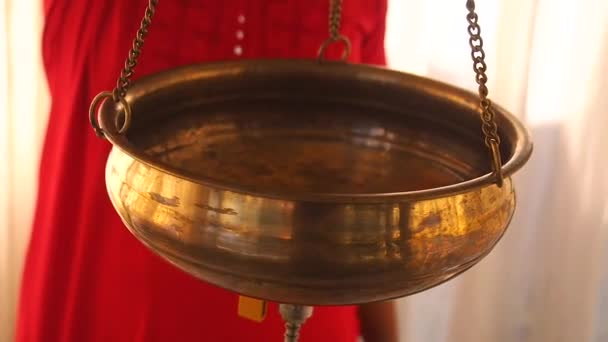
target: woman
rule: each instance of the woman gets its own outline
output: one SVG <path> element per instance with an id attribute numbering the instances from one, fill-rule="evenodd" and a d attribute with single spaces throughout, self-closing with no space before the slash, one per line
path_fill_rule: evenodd
<path id="1" fill-rule="evenodd" d="M 275 306 L 269 307 L 269 315 L 261 325 L 239 318 L 236 313 L 237 295 L 199 281 L 173 267 L 153 254 L 128 233 L 113 209 L 105 193 L 104 166 L 111 145 L 96 137 L 88 123 L 87 112 L 90 101 L 98 91 L 113 88 L 146 5 L 146 1 L 91 1 L 45 0 L 44 11 L 46 22 L 43 37 L 43 56 L 52 102 L 48 131 L 42 156 L 38 205 L 23 280 L 16 341 L 129 341 L 281 341 L 283 326 Z M 314 58 L 318 48 L 327 35 L 328 0 L 173 0 L 160 1 L 136 71 L 136 77 L 184 64 L 205 61 L 245 58 Z M 395 339 L 394 319 L 390 303 L 361 307 L 317 308 L 313 317 L 303 328 L 302 341 L 354 341 L 362 333 L 368 341 L 388 342 Z M 385 64 L 383 43 L 386 1 L 351 0 L 344 3 L 342 33 L 349 37 L 353 47 L 350 62 Z M 337 57 L 341 51 L 331 51 L 330 57 Z"/>

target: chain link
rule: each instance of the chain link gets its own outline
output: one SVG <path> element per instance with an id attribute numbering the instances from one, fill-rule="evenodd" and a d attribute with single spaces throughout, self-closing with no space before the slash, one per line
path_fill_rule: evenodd
<path id="1" fill-rule="evenodd" d="M 90 122 L 97 136 L 104 138 L 104 133 L 97 121 L 97 111 L 99 106 L 107 99 L 112 98 L 114 102 L 122 106 L 123 120 L 122 124 L 118 129 L 118 133 L 125 133 L 130 126 L 131 118 L 131 110 L 128 103 L 125 99 L 128 89 L 131 83 L 131 78 L 134 74 L 135 69 L 144 44 L 144 40 L 147 35 L 150 24 L 155 13 L 158 0 L 149 0 L 144 16 L 141 22 L 140 27 L 137 32 L 123 69 L 116 83 L 115 89 L 111 92 L 105 91 L 97 95 L 92 102 L 89 111 L 89 116 Z"/>
<path id="2" fill-rule="evenodd" d="M 334 40 L 338 40 L 340 33 L 341 18 L 342 8 L 342 0 L 330 0 L 329 23 L 329 30 L 330 38 Z"/>
<path id="3" fill-rule="evenodd" d="M 141 22 L 140 27 L 137 32 L 136 37 L 133 42 L 123 69 L 119 78 L 117 81 L 116 87 L 113 93 L 114 100 L 118 102 L 122 98 L 124 98 L 131 83 L 131 78 L 133 75 L 144 44 L 144 40 L 147 35 L 150 24 L 155 13 L 158 0 L 149 0 L 144 17 Z"/>
<path id="4" fill-rule="evenodd" d="M 328 18 L 329 38 L 323 42 L 318 52 L 318 58 L 322 61 L 326 59 L 325 54 L 328 47 L 333 43 L 340 42 L 344 45 L 344 49 L 341 58 L 342 61 L 346 61 L 349 55 L 350 55 L 351 47 L 350 41 L 344 35 L 340 34 L 342 7 L 342 0 L 330 0 L 329 16 Z"/>
<path id="5" fill-rule="evenodd" d="M 473 62 L 473 68 L 476 74 L 475 78 L 478 85 L 478 90 L 482 112 L 481 114 L 482 124 L 482 129 L 485 144 L 490 150 L 492 158 L 494 172 L 497 178 L 497 184 L 501 187 L 503 180 L 501 169 L 502 165 L 499 146 L 500 144 L 500 138 L 498 134 L 498 128 L 495 119 L 495 114 L 491 102 L 488 98 L 489 91 L 486 85 L 488 78 L 486 74 L 487 68 L 485 61 L 485 52 L 483 48 L 483 40 L 481 36 L 481 29 L 478 23 L 478 16 L 475 10 L 475 0 L 467 0 L 466 5 L 468 10 L 467 19 L 468 22 L 469 44 L 471 48 L 471 55 Z"/>

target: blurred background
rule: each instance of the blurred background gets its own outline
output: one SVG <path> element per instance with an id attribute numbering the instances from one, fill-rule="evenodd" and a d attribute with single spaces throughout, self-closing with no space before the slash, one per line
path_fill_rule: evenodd
<path id="1" fill-rule="evenodd" d="M 535 145 L 533 158 L 516 178 L 518 193 L 518 210 L 509 231 L 492 253 L 477 266 L 451 282 L 399 301 L 399 314 L 402 342 L 549 341 L 608 342 L 608 133 L 608 0 L 482 0 L 477 4 L 487 57 L 490 97 L 522 119 L 530 129 Z M 44 135 L 49 102 L 39 51 L 42 22 L 40 0 L 0 0 L 0 341 L 11 341 L 24 252 L 27 246 L 36 196 L 39 154 Z M 474 90 L 475 84 L 468 43 L 465 0 L 390 0 L 386 39 L 389 67 L 438 79 Z"/>

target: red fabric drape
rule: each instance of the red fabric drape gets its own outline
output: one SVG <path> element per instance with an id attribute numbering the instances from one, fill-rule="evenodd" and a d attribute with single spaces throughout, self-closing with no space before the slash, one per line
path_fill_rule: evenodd
<path id="1" fill-rule="evenodd" d="M 261 324 L 246 321 L 236 316 L 237 295 L 204 283 L 176 269 L 150 252 L 126 230 L 109 202 L 104 185 L 104 166 L 111 145 L 95 136 L 88 122 L 87 112 L 90 101 L 96 93 L 113 87 L 148 1 L 120 0 L 93 1 L 45 0 L 44 7 L 46 21 L 42 45 L 42 50 L 52 102 L 50 116 L 40 169 L 40 182 L 37 210 L 22 283 L 16 341 L 73 341 L 82 342 L 105 341 L 280 341 L 283 328 L 275 306 L 270 307 L 269 317 Z M 328 0 L 221 0 L 173 0 L 160 2 L 135 77 L 184 64 L 224 59 L 268 57 L 279 58 L 314 58 L 319 45 L 326 38 Z M 350 62 L 385 64 L 383 43 L 386 1 L 352 0 L 344 3 L 343 33 L 351 39 L 353 49 Z M 303 341 L 354 342 L 359 332 L 355 306 L 335 308 L 317 308 L 314 316 L 303 329 Z"/>

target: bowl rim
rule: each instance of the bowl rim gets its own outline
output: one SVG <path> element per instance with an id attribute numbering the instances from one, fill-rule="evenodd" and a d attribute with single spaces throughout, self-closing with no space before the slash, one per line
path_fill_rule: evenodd
<path id="1" fill-rule="evenodd" d="M 236 185 L 189 173 L 159 162 L 144 154 L 123 135 L 119 133 L 114 119 L 117 107 L 109 101 L 104 101 L 99 112 L 99 123 L 107 140 L 117 149 L 136 160 L 165 174 L 211 188 L 264 198 L 284 200 L 315 202 L 375 202 L 419 200 L 452 196 L 477 190 L 484 187 L 496 185 L 494 175 L 489 173 L 460 182 L 439 187 L 412 191 L 400 191 L 380 193 L 292 193 L 288 192 L 282 193 L 254 191 L 242 188 Z M 177 83 L 179 78 L 195 79 L 203 76 L 208 77 L 210 73 L 215 74 L 222 70 L 232 73 L 240 73 L 249 69 L 270 70 L 293 67 L 314 70 L 325 68 L 351 75 L 355 78 L 362 73 L 374 77 L 390 78 L 407 83 L 416 82 L 424 86 L 426 90 L 437 92 L 449 91 L 454 95 L 466 100 L 478 101 L 477 95 L 465 89 L 433 79 L 374 65 L 327 62 L 320 63 L 315 60 L 289 59 L 247 59 L 239 60 L 198 63 L 168 69 L 142 77 L 134 82 L 125 97 L 128 103 L 144 97 L 151 92 Z M 506 185 L 510 183 L 509 178 L 529 160 L 533 149 L 533 145 L 528 130 L 516 117 L 494 102 L 495 113 L 511 124 L 514 130 L 513 152 L 510 158 L 501 166 Z M 454 96 L 450 101 L 456 101 Z"/>

